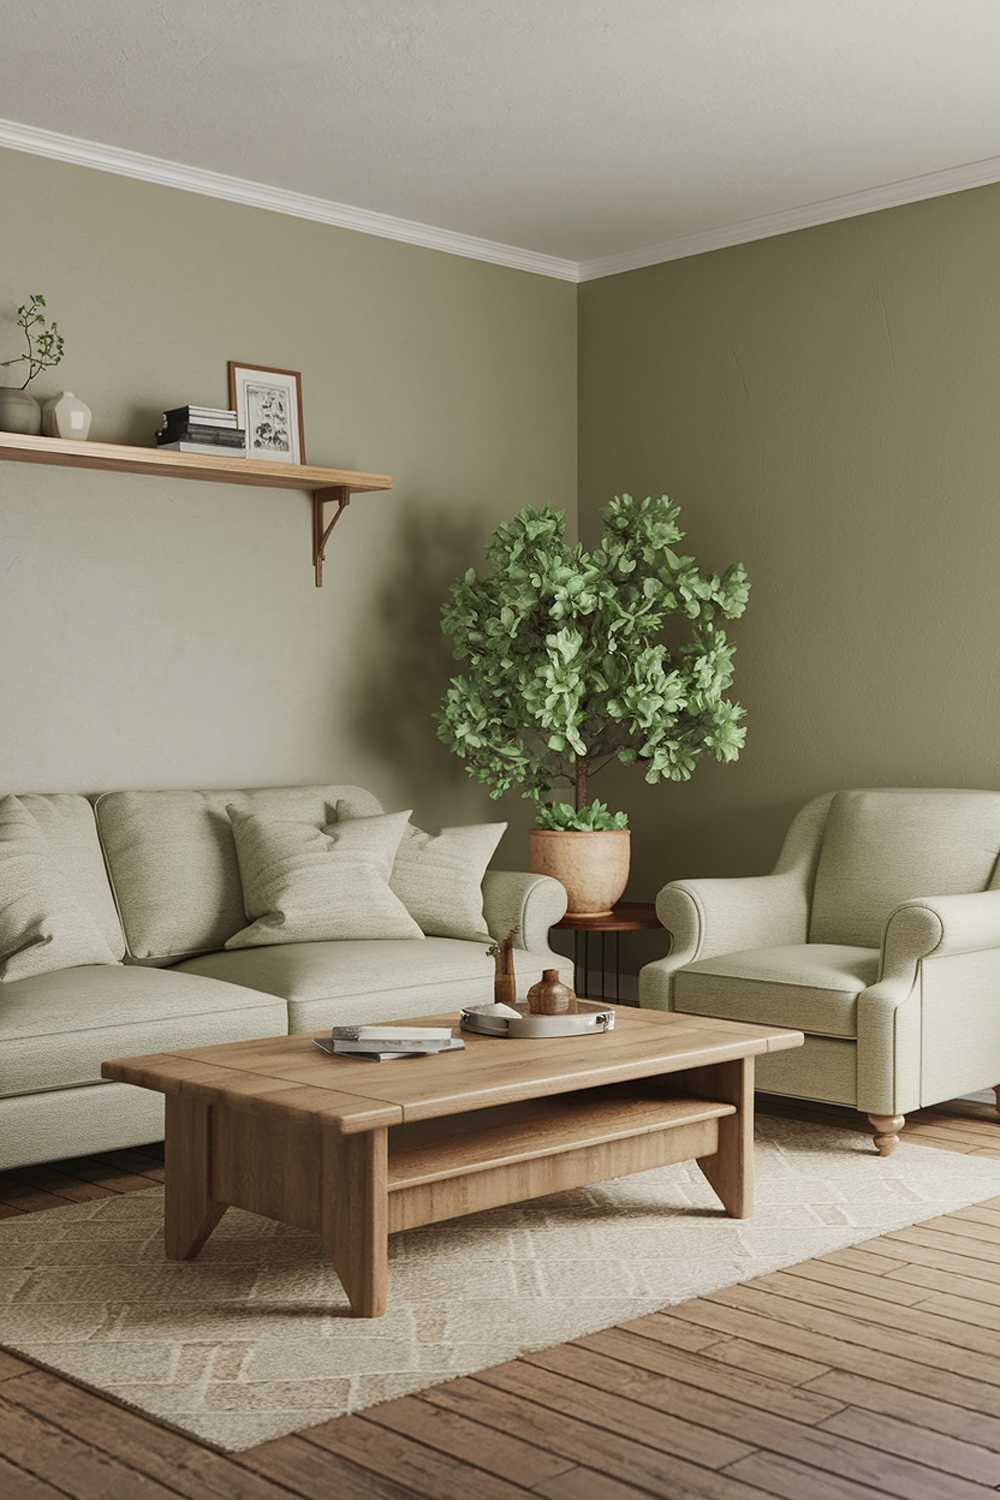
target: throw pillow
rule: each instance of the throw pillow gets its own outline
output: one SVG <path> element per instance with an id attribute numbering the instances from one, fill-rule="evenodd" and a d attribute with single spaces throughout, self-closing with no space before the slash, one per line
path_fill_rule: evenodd
<path id="1" fill-rule="evenodd" d="M 230 805 L 227 809 L 234 834 L 246 914 L 252 923 L 225 942 L 226 949 L 309 941 L 423 938 L 423 933 L 388 884 L 395 854 L 407 823 L 409 813 L 364 818 L 326 828 L 298 820 L 242 812 Z"/>
<path id="2" fill-rule="evenodd" d="M 488 866 L 506 830 L 506 822 L 443 829 L 435 836 L 408 824 L 398 848 L 389 885 L 425 934 L 474 941 L 491 942 L 484 915 L 482 882 Z M 367 819 L 350 819 L 350 803 L 338 800 L 337 811 L 339 828 Z"/>
<path id="3" fill-rule="evenodd" d="M 0 797 L 0 982 L 11 982 L 53 971 L 85 965 L 114 964 L 118 962 L 94 919 L 77 901 L 59 869 L 52 851 L 37 821 L 16 796 Z"/>

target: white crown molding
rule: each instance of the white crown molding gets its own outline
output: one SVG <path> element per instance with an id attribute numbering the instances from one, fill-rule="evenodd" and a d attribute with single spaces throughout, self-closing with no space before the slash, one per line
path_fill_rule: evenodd
<path id="1" fill-rule="evenodd" d="M 549 255 L 212 171 L 11 121 L 0 119 L 0 146 L 157 184 L 447 253 L 572 282 L 578 279 L 576 262 Z"/>
<path id="2" fill-rule="evenodd" d="M 4 147 L 371 235 L 575 283 L 600 279 L 733 246 L 1000 182 L 1000 155 L 676 238 L 634 250 L 578 262 L 240 178 L 0 118 L 0 147 Z"/>
<path id="3" fill-rule="evenodd" d="M 1000 155 L 856 192 L 677 238 L 635 250 L 579 262 L 577 280 L 585 282 L 749 242 L 1000 182 Z"/>

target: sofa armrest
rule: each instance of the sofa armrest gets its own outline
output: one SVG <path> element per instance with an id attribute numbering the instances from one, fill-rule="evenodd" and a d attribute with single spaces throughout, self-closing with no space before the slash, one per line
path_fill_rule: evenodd
<path id="1" fill-rule="evenodd" d="M 485 917 L 488 930 L 493 938 L 501 941 L 513 928 L 517 929 L 515 947 L 543 954 L 549 951 L 548 930 L 563 917 L 567 908 L 567 893 L 561 883 L 551 877 L 532 873 L 499 871 L 487 871 L 482 884 Z"/>
<path id="2" fill-rule="evenodd" d="M 885 983 L 909 987 L 915 977 L 917 964 L 924 958 L 943 957 L 995 948 L 1000 949 L 1000 889 L 976 893 L 911 899 L 896 907 L 888 919 L 883 936 L 879 984 Z"/>

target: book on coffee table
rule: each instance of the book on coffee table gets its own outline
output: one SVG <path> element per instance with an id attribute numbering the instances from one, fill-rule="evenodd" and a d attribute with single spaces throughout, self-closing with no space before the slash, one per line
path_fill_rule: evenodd
<path id="1" fill-rule="evenodd" d="M 334 1026 L 331 1031 L 332 1041 L 367 1041 L 384 1043 L 407 1040 L 413 1042 L 445 1042 L 452 1039 L 453 1029 L 447 1026 L 420 1026 L 397 1022 L 388 1024 L 365 1024 Z"/>
<path id="2" fill-rule="evenodd" d="M 314 1040 L 314 1046 L 329 1055 L 364 1061 L 374 1061 L 381 1062 L 406 1058 L 436 1056 L 444 1052 L 464 1050 L 465 1044 L 461 1038 L 454 1038 L 429 1045 L 417 1046 L 411 1045 L 400 1051 L 398 1042 L 388 1043 L 369 1042 L 355 1043 L 320 1038 Z"/>

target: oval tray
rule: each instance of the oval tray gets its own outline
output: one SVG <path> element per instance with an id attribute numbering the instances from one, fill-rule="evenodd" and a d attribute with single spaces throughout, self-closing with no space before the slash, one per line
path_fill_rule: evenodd
<path id="1" fill-rule="evenodd" d="M 584 1013 L 557 1015 L 537 1015 L 526 1012 L 517 1019 L 482 1015 L 470 1010 L 463 1010 L 460 1015 L 460 1026 L 462 1030 L 504 1038 L 533 1038 L 588 1035 L 597 1035 L 613 1030 L 615 1022 L 615 1012 L 611 1007 Z"/>

